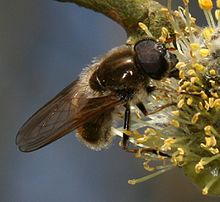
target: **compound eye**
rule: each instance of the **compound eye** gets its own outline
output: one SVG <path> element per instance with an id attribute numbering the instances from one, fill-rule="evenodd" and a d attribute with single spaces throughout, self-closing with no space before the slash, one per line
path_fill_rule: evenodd
<path id="1" fill-rule="evenodd" d="M 155 47 L 155 49 L 159 51 L 163 56 L 165 56 L 167 52 L 167 50 L 164 44 L 156 42 Z"/>
<path id="2" fill-rule="evenodd" d="M 134 48 L 135 54 L 135 61 L 138 66 L 143 69 L 146 74 L 150 77 L 154 79 L 158 80 L 162 79 L 168 70 L 169 68 L 169 64 L 166 59 L 165 56 L 167 51 L 164 45 L 155 41 L 156 40 L 150 39 L 147 39 L 137 42 Z"/>

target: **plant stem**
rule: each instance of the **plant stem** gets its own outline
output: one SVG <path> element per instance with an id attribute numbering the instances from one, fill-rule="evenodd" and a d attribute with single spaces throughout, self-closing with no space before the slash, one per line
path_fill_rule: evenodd
<path id="1" fill-rule="evenodd" d="M 168 28 L 172 33 L 172 29 L 168 19 L 161 11 L 162 5 L 155 1 L 151 0 L 56 0 L 62 2 L 69 2 L 74 3 L 101 13 L 107 16 L 121 25 L 125 30 L 127 34 L 130 39 L 134 40 L 140 37 L 145 34 L 138 26 L 138 21 L 146 24 L 149 30 L 156 39 L 161 35 L 161 28 L 164 27 Z"/>

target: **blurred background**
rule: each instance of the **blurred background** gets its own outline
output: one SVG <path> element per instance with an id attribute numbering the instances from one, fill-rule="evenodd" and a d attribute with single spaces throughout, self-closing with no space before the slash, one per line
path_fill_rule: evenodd
<path id="1" fill-rule="evenodd" d="M 69 3 L 64 4 L 49 0 L 25 0 L 13 1 L 1 0 L 0 5 L 0 90 L 1 94 L 0 105 L 0 201 L 5 202 L 68 202 L 72 201 L 83 202 L 122 202 L 149 201 L 156 202 L 161 201 L 168 202 L 207 201 L 218 202 L 217 198 L 202 196 L 198 190 L 184 175 L 181 169 L 177 169 L 141 184 L 133 186 L 127 184 L 128 179 L 140 177 L 147 174 L 142 167 L 142 161 L 135 159 L 132 155 L 121 150 L 118 146 L 119 139 L 115 140 L 109 149 L 101 152 L 91 151 L 77 141 L 73 134 L 68 135 L 56 142 L 38 151 L 31 153 L 25 153 L 19 152 L 15 144 L 16 134 L 19 128 L 35 111 L 76 78 L 81 71 L 95 56 L 99 56 L 116 46 L 123 44 L 126 40 L 126 34 L 117 24 L 102 15 Z M 199 25 L 206 25 L 203 15 L 197 5 L 197 1 L 191 1 L 191 12 L 197 17 Z M 173 6 L 180 5 L 180 1 L 176 0 Z M 166 4 L 165 0 L 160 2 Z"/>

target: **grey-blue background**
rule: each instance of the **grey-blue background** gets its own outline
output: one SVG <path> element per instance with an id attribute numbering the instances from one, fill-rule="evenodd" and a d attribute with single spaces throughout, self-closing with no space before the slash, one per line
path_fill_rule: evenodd
<path id="1" fill-rule="evenodd" d="M 111 48 L 124 43 L 126 39 L 124 31 L 116 24 L 102 15 L 72 4 L 64 4 L 49 0 L 1 0 L 0 5 L 0 90 L 1 94 L 0 107 L 0 201 L 5 202 L 76 202 L 125 202 L 150 201 L 154 202 L 161 201 L 171 202 L 204 201 L 218 201 L 217 198 L 202 197 L 200 193 L 183 174 L 182 170 L 178 169 L 174 170 L 147 182 L 135 186 L 127 185 L 127 179 L 143 176 L 147 174 L 142 167 L 142 162 L 134 158 L 129 154 L 120 150 L 117 139 L 108 150 L 101 152 L 91 151 L 78 142 L 75 137 L 71 134 L 48 146 L 34 153 L 20 153 L 15 146 L 15 137 L 19 128 L 28 117 L 69 83 L 77 77 L 83 67 L 90 63 L 91 59 L 95 56 L 99 56 Z M 197 6 L 190 6 L 197 17 L 201 14 Z M 198 19 L 204 20 L 203 16 Z M 192 2 L 197 4 L 197 0 Z M 181 1 L 175 1 L 176 4 Z"/>

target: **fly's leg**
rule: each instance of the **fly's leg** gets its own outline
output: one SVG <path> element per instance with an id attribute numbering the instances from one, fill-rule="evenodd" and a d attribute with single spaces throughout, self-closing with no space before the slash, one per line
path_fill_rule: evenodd
<path id="1" fill-rule="evenodd" d="M 147 114 L 150 115 L 154 114 L 168 107 L 170 107 L 174 105 L 176 105 L 176 103 L 172 102 L 174 103 L 169 103 L 161 106 L 159 107 L 155 110 Z"/>
<path id="2" fill-rule="evenodd" d="M 146 116 L 148 115 L 148 113 L 144 105 L 140 100 L 136 105 L 142 113 Z"/>
<path id="3" fill-rule="evenodd" d="M 123 106 L 125 106 L 124 121 L 124 128 L 125 130 L 129 130 L 130 128 L 130 117 L 131 115 L 130 110 L 130 106 L 128 103 Z M 127 150 L 128 148 L 128 142 L 129 136 L 123 132 L 123 134 L 122 145 L 123 149 Z"/>
<path id="4" fill-rule="evenodd" d="M 123 106 L 125 106 L 124 121 L 124 128 L 125 130 L 129 130 L 130 128 L 130 118 L 131 114 L 130 110 L 130 106 L 128 103 Z M 128 152 L 132 153 L 136 153 L 140 150 L 137 148 L 128 148 L 128 144 L 129 136 L 127 134 L 123 133 L 122 146 L 123 149 Z M 159 155 L 165 157 L 170 157 L 169 155 L 160 151 L 156 149 L 150 148 L 143 148 L 142 150 L 141 148 L 141 153 L 145 152 L 150 153 L 157 155 Z M 147 115 L 148 113 L 143 103 L 142 102 L 138 102 L 136 105 L 144 115 Z M 162 107 L 161 110 L 164 108 L 166 107 Z"/>

